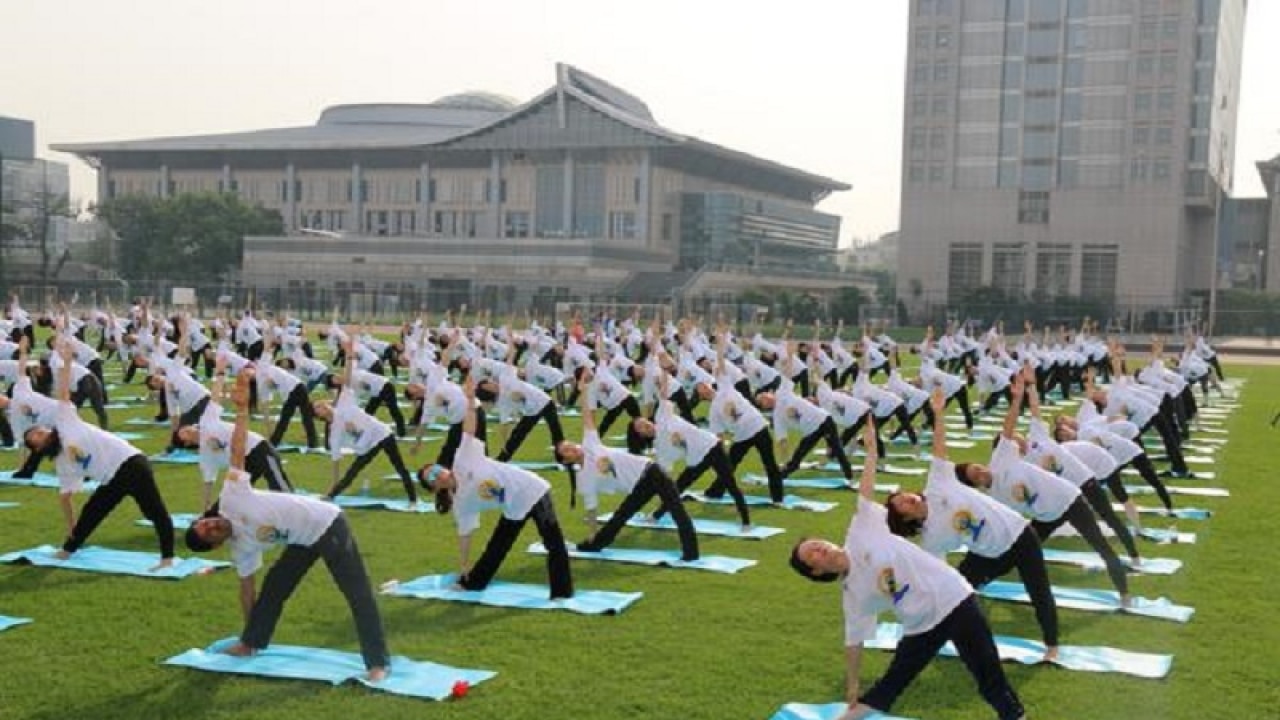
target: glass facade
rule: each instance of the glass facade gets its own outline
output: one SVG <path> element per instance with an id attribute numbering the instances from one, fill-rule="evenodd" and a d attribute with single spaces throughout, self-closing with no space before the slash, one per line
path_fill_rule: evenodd
<path id="1" fill-rule="evenodd" d="M 833 254 L 837 244 L 840 221 L 839 217 L 803 208 L 727 192 L 683 193 L 681 199 L 679 269 L 695 270 L 708 265 L 723 265 L 766 269 L 771 267 L 834 271 L 836 267 Z"/>

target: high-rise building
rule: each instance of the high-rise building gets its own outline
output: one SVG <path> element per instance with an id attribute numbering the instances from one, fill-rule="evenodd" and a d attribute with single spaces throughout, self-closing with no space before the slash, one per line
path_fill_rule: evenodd
<path id="1" fill-rule="evenodd" d="M 912 0 L 905 107 L 899 295 L 917 314 L 957 305 L 976 289 L 1011 300 L 1085 297 L 1118 313 L 1181 306 L 1211 286 L 1217 219 L 1232 178 L 1246 0 Z"/>

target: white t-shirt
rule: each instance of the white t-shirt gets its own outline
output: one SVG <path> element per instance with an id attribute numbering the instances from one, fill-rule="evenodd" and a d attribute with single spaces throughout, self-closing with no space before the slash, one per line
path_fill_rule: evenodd
<path id="1" fill-rule="evenodd" d="M 1029 523 L 1026 519 L 989 497 L 960 483 L 955 476 L 955 463 L 935 457 L 932 462 L 924 492 L 927 502 L 928 511 L 921 533 L 921 547 L 939 557 L 965 545 L 976 555 L 989 558 L 999 557 L 1010 548 Z"/>
<path id="2" fill-rule="evenodd" d="M 500 413 L 503 417 L 510 418 L 533 416 L 541 412 L 550 401 L 550 396 L 531 384 L 519 379 L 514 368 L 507 366 L 499 379 L 499 389 L 497 404 Z"/>
<path id="3" fill-rule="evenodd" d="M 1115 459 L 1108 450 L 1091 442 L 1077 440 L 1061 443 L 1062 447 L 1087 466 L 1099 481 L 1105 480 L 1117 470 L 1119 466 Z"/>
<path id="4" fill-rule="evenodd" d="M 587 511 L 595 511 L 598 506 L 598 496 L 603 493 L 614 494 L 630 493 L 651 462 L 646 458 L 631 454 L 623 450 L 605 447 L 601 442 L 598 433 L 593 430 L 584 434 L 582 446 L 583 452 L 582 466 L 578 476 L 578 490 L 582 497 Z"/>
<path id="5" fill-rule="evenodd" d="M 217 402 L 210 402 L 206 407 L 198 423 L 199 446 L 198 450 L 199 466 L 205 483 L 214 483 L 219 471 L 229 467 L 231 438 L 235 424 L 221 420 L 222 407 Z M 246 441 L 245 454 L 252 452 L 264 439 L 259 433 L 248 431 Z"/>
<path id="6" fill-rule="evenodd" d="M 456 383 L 440 378 L 433 384 L 427 387 L 423 400 L 422 425 L 441 422 L 451 425 L 460 423 L 465 419 L 467 404 L 467 400 L 461 388 Z"/>
<path id="7" fill-rule="evenodd" d="M 269 402 L 277 393 L 282 399 L 287 398 L 302 381 L 299 377 L 277 366 L 269 364 L 260 364 L 255 375 L 255 379 L 258 384 L 259 397 Z"/>
<path id="8" fill-rule="evenodd" d="M 1041 522 L 1051 522 L 1060 518 L 1079 496 L 1079 490 L 1066 480 L 1022 459 L 1015 441 L 1001 437 L 991 459 L 990 468 L 993 477 L 989 495 L 1014 510 Z"/>
<path id="9" fill-rule="evenodd" d="M 1049 470 L 1062 477 L 1077 487 L 1081 486 L 1091 479 L 1102 479 L 1106 476 L 1096 476 L 1090 467 L 1051 438 L 1048 433 L 1047 427 L 1042 420 L 1030 420 L 1025 459 Z"/>
<path id="10" fill-rule="evenodd" d="M 775 438 L 783 438 L 794 429 L 802 437 L 810 435 L 829 419 L 830 415 L 820 407 L 795 394 L 788 381 L 784 381 L 775 396 L 775 405 L 773 411 L 773 430 Z"/>
<path id="11" fill-rule="evenodd" d="M 53 427 L 56 421 L 59 402 L 34 391 L 29 377 L 23 374 L 13 386 L 13 394 L 8 409 L 9 418 L 15 438 L 20 442 L 28 429 L 37 426 Z"/>
<path id="12" fill-rule="evenodd" d="M 341 459 L 343 448 L 350 448 L 358 455 L 364 455 L 391 435 L 391 430 L 384 424 L 358 407 L 354 398 L 354 393 L 348 389 L 340 394 L 338 401 L 333 406 L 333 420 L 330 427 L 329 446 L 332 460 L 337 461 Z"/>
<path id="13" fill-rule="evenodd" d="M 743 397 L 732 385 L 722 384 L 717 390 L 710 407 L 708 421 L 710 431 L 717 434 L 729 434 L 735 442 L 748 440 L 766 427 L 766 421 L 762 414 Z"/>
<path id="14" fill-rule="evenodd" d="M 388 381 L 384 376 L 373 373 L 360 369 L 353 369 L 350 382 L 350 388 L 363 400 L 379 396 Z"/>
<path id="15" fill-rule="evenodd" d="M 820 405 L 833 419 L 837 425 L 843 428 L 853 426 L 865 415 L 870 412 L 870 405 L 862 400 L 843 392 L 832 390 L 826 382 L 818 382 L 816 389 L 816 396 Z"/>
<path id="16" fill-rule="evenodd" d="M 849 560 L 849 571 L 842 584 L 842 601 L 844 612 L 846 645 L 852 646 L 867 641 L 875 635 L 878 613 L 893 610 L 906 636 L 918 635 L 933 629 L 974 592 L 969 583 L 947 563 L 888 531 L 886 509 L 875 502 L 859 496 L 857 511 L 847 529 L 844 550 Z"/>
<path id="17" fill-rule="evenodd" d="M 220 494 L 219 513 L 231 522 L 232 532 L 229 543 L 232 560 L 240 577 L 249 577 L 262 567 L 262 552 L 277 545 L 310 546 L 321 538 L 341 512 L 337 505 L 294 494 L 257 491 L 250 486 L 248 474 L 237 470 L 228 471 Z"/>
<path id="18" fill-rule="evenodd" d="M 683 461 L 686 466 L 695 466 L 703 460 L 708 452 L 720 442 L 716 435 L 690 423 L 676 413 L 669 402 L 663 402 L 654 420 L 655 424 L 654 453 L 660 467 L 665 471 L 670 472 L 677 462 Z"/>
<path id="19" fill-rule="evenodd" d="M 484 453 L 483 444 L 473 436 L 464 434 L 455 458 L 453 471 L 457 484 L 454 496 L 453 512 L 459 536 L 471 535 L 479 526 L 479 515 L 482 510 L 498 508 L 507 519 L 519 520 L 527 516 L 532 509 L 550 490 L 550 484 L 539 476 L 515 466 L 489 459 Z"/>
<path id="20" fill-rule="evenodd" d="M 107 484 L 112 480 L 123 463 L 135 455 L 142 455 L 141 451 L 120 438 L 84 422 L 78 415 L 73 404 L 59 401 L 54 424 L 60 439 L 62 450 L 55 459 L 56 472 L 59 478 L 61 491 L 67 493 L 79 491 L 85 478 Z"/>

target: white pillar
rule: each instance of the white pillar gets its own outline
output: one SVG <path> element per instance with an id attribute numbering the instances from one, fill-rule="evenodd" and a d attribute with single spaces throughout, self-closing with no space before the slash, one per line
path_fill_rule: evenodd
<path id="1" fill-rule="evenodd" d="M 284 225 L 286 233 L 295 232 L 298 226 L 297 209 L 298 196 L 295 192 L 296 176 L 295 164 L 291 162 L 286 165 L 286 188 L 284 210 Z"/>
<path id="2" fill-rule="evenodd" d="M 159 190 L 158 196 L 161 198 L 169 198 L 169 192 L 170 174 L 168 165 L 163 163 L 160 167 Z"/>
<path id="3" fill-rule="evenodd" d="M 652 216 L 651 183 L 652 175 L 651 152 L 647 150 L 642 150 L 639 174 L 639 203 L 636 228 L 637 236 L 649 247 L 655 247 L 660 238 L 650 237 L 649 229 Z"/>
<path id="4" fill-rule="evenodd" d="M 420 195 L 418 199 L 420 219 L 417 224 L 420 234 L 428 234 L 432 231 L 431 216 L 431 196 L 430 191 L 431 175 L 430 162 L 422 161 L 419 171 Z"/>
<path id="5" fill-rule="evenodd" d="M 574 215 L 573 211 L 574 202 L 575 160 L 571 150 L 566 150 L 564 164 L 564 193 L 562 211 L 562 227 L 566 237 L 571 237 L 574 229 Z"/>
<path id="6" fill-rule="evenodd" d="M 222 170 L 222 192 L 232 192 L 232 174 L 231 165 L 228 163 L 224 163 Z"/>
<path id="7" fill-rule="evenodd" d="M 490 218 L 490 237 L 497 238 L 502 237 L 503 224 L 502 220 L 501 165 L 501 159 L 499 151 L 491 151 L 489 212 Z"/>
<path id="8" fill-rule="evenodd" d="M 353 221 L 348 227 L 356 234 L 361 234 L 365 231 L 364 222 L 364 205 L 362 191 L 362 185 L 363 175 L 361 165 L 356 161 L 352 166 L 351 187 L 351 208 L 353 216 Z"/>

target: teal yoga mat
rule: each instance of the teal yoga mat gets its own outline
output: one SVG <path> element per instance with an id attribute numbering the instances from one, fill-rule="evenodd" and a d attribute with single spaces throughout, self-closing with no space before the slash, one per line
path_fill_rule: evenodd
<path id="1" fill-rule="evenodd" d="M 201 558 L 176 558 L 173 566 L 157 570 L 151 570 L 161 560 L 157 554 L 151 553 L 117 550 L 93 546 L 85 546 L 65 560 L 59 560 L 54 555 L 59 549 L 55 547 L 46 545 L 39 547 L 11 552 L 0 557 L 0 563 L 30 564 L 42 567 L 50 567 L 113 574 L 119 574 L 158 579 L 181 579 L 195 575 L 206 574 L 221 568 L 230 567 L 227 562 L 205 560 Z"/>
<path id="2" fill-rule="evenodd" d="M 690 569 L 733 574 L 757 564 L 755 560 L 714 555 L 704 555 L 694 561 L 685 561 L 680 559 L 680 553 L 673 550 L 663 550 L 608 547 L 599 552 L 583 552 L 570 545 L 569 552 L 571 557 L 578 560 L 608 561 L 678 569 Z M 548 552 L 542 543 L 534 543 L 527 548 L 530 554 L 544 555 Z"/>
<path id="3" fill-rule="evenodd" d="M 1131 597 L 1130 606 L 1126 608 L 1121 605 L 1119 593 L 1112 590 L 1071 588 L 1052 586 L 1052 592 L 1057 606 L 1084 611 L 1110 613 L 1122 613 L 1186 623 L 1191 619 L 1195 611 L 1192 607 L 1178 605 L 1163 597 L 1154 599 Z M 1022 584 L 996 580 L 982 587 L 979 594 L 990 599 L 1030 604 L 1030 598 Z"/>
<path id="4" fill-rule="evenodd" d="M 483 591 L 472 591 L 452 589 L 458 577 L 454 574 L 427 575 L 406 582 L 390 581 L 382 586 L 382 592 L 387 595 L 420 599 L 432 599 L 518 609 L 566 610 L 574 613 L 592 615 L 616 615 L 643 597 L 643 593 L 629 593 L 577 589 L 573 598 L 551 600 L 549 586 L 494 581 Z"/>
<path id="5" fill-rule="evenodd" d="M 366 670 L 359 654 L 328 649 L 273 644 L 250 657 L 234 657 L 218 651 L 234 642 L 236 638 L 225 638 L 204 649 L 192 649 L 165 660 L 163 664 L 191 668 L 204 671 L 287 679 L 323 681 L 335 686 L 352 680 L 380 692 L 434 700 L 445 700 L 451 696 L 455 684 L 461 682 L 473 686 L 493 678 L 497 674 L 492 671 L 464 669 L 392 655 L 389 676 L 381 682 L 371 683 L 363 678 Z"/>
<path id="6" fill-rule="evenodd" d="M 848 704 L 844 702 L 820 704 L 787 703 L 778 710 L 769 720 L 840 720 L 848 708 Z M 865 716 L 865 720 L 909 720 L 903 717 L 884 714 L 877 711 Z"/>
<path id="7" fill-rule="evenodd" d="M 837 507 L 838 503 L 812 500 L 790 495 L 785 495 L 781 504 L 783 509 L 815 512 L 827 512 Z M 716 505 L 734 505 L 733 497 L 727 495 L 711 498 L 700 492 L 685 492 L 683 498 L 697 502 Z M 745 495 L 744 500 L 748 506 L 772 506 L 773 502 L 768 496 L 758 495 Z"/>
<path id="8" fill-rule="evenodd" d="M 1059 647 L 1059 657 L 1052 664 L 1071 670 L 1123 674 L 1150 679 L 1158 679 L 1167 676 L 1172 666 L 1173 656 L 1130 652 L 1104 647 L 1070 646 L 1064 645 Z M 995 640 L 1001 660 L 1029 665 L 1044 664 L 1045 646 L 1039 642 L 1027 639 L 996 635 Z M 881 623 L 874 638 L 866 643 L 867 647 L 884 650 L 894 650 L 902 634 L 900 625 L 893 623 Z M 940 652 L 940 656 L 957 657 L 956 651 L 949 642 Z"/>
<path id="9" fill-rule="evenodd" d="M 693 525 L 696 533 L 700 535 L 708 535 L 757 540 L 765 539 L 786 532 L 781 528 L 752 525 L 748 531 L 744 532 L 740 523 L 699 518 L 693 518 Z M 635 528 L 663 530 L 676 530 L 676 525 L 670 516 L 664 516 L 659 520 L 655 521 L 650 517 L 637 514 L 629 519 L 625 525 Z M 599 522 L 607 522 L 611 515 L 605 514 L 599 517 Z"/>

